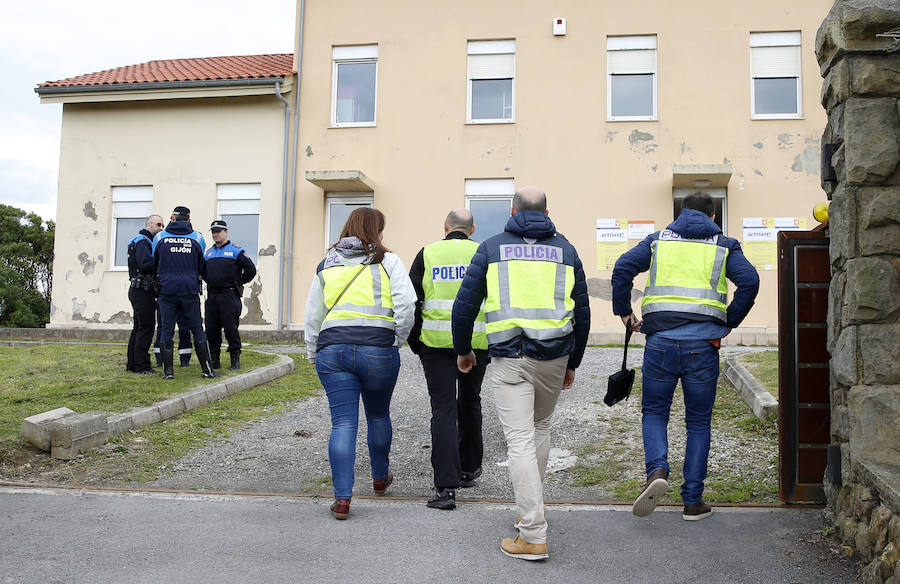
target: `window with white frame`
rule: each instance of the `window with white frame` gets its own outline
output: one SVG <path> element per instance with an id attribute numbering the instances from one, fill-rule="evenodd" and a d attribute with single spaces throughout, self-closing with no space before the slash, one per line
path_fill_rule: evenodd
<path id="1" fill-rule="evenodd" d="M 112 208 L 111 245 L 112 269 L 127 269 L 127 250 L 129 241 L 141 230 L 145 228 L 148 216 L 152 214 L 153 186 L 113 186 L 111 190 Z"/>
<path id="2" fill-rule="evenodd" d="M 357 193 L 326 193 L 326 237 L 325 244 L 326 248 L 337 242 L 350 213 L 355 209 L 361 207 L 373 207 L 373 195 Z"/>
<path id="3" fill-rule="evenodd" d="M 333 58 L 331 124 L 336 127 L 375 126 L 378 45 L 333 46 Z"/>
<path id="4" fill-rule="evenodd" d="M 512 201 L 515 190 L 513 179 L 465 179 L 466 208 L 473 214 L 476 229 L 472 237 L 474 241 L 480 243 L 497 234 L 503 232 L 510 215 Z"/>
<path id="5" fill-rule="evenodd" d="M 684 199 L 688 196 L 695 193 L 706 193 L 712 198 L 714 205 L 714 221 L 722 230 L 723 234 L 727 234 L 727 192 L 725 188 L 714 188 L 677 188 L 673 189 L 673 217 L 677 219 L 683 208 Z"/>
<path id="6" fill-rule="evenodd" d="M 217 184 L 217 217 L 226 222 L 228 230 L 228 239 L 236 245 L 244 249 L 246 253 L 256 264 L 258 260 L 261 183 L 240 183 L 238 184 Z"/>
<path id="7" fill-rule="evenodd" d="M 750 33 L 751 68 L 751 119 L 786 119 L 802 117 L 801 102 L 801 32 Z"/>
<path id="8" fill-rule="evenodd" d="M 515 87 L 515 60 L 516 40 L 493 40 L 491 41 L 469 41 L 467 61 L 467 122 L 472 123 L 497 123 L 514 121 Z"/>
<path id="9" fill-rule="evenodd" d="M 657 35 L 642 35 L 640 36 L 621 36 L 607 37 L 607 121 L 644 121 L 657 119 Z"/>

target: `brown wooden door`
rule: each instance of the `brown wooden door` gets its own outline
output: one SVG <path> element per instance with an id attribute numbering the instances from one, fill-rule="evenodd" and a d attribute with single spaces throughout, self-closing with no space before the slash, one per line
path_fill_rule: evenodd
<path id="1" fill-rule="evenodd" d="M 783 502 L 811 502 L 824 501 L 823 479 L 827 460 L 827 449 L 830 439 L 829 355 L 826 348 L 826 327 L 830 270 L 827 231 L 821 230 L 805 232 L 780 232 L 778 240 L 779 321 L 779 496 Z"/>

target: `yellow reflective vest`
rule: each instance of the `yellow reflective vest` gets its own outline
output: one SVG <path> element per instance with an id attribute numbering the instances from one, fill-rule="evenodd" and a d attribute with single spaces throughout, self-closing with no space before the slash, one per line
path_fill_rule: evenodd
<path id="1" fill-rule="evenodd" d="M 652 254 L 649 275 L 642 302 L 642 311 L 644 315 L 654 312 L 666 311 L 683 312 L 712 316 L 724 322 L 727 318 L 727 285 L 725 268 L 729 249 L 719 243 L 719 236 L 702 239 L 687 239 L 670 230 L 662 230 L 658 239 L 651 243 Z"/>
<path id="2" fill-rule="evenodd" d="M 504 342 L 522 335 L 532 339 L 545 340 L 563 337 L 573 332 L 572 320 L 575 302 L 571 297 L 575 282 L 574 266 L 565 263 L 563 247 L 522 241 L 522 243 L 499 243 L 499 261 L 489 262 L 486 276 L 487 294 L 484 307 L 488 342 L 492 345 Z"/>
<path id="3" fill-rule="evenodd" d="M 328 311 L 322 323 L 321 330 L 341 326 L 366 326 L 395 330 L 393 303 L 388 275 L 381 263 L 369 265 L 337 265 L 327 266 L 318 273 L 323 293 L 324 304 Z M 338 297 L 358 271 L 359 275 L 340 297 L 339 304 L 335 306 Z"/>
<path id="4" fill-rule="evenodd" d="M 423 252 L 424 270 L 422 283 L 424 294 L 422 309 L 422 321 L 421 342 L 427 346 L 435 348 L 452 348 L 451 316 L 453 304 L 469 264 L 478 247 L 478 243 L 468 239 L 445 239 L 425 246 Z M 480 310 L 473 327 L 472 345 L 473 349 L 487 349 L 487 339 L 485 331 L 485 314 Z"/>

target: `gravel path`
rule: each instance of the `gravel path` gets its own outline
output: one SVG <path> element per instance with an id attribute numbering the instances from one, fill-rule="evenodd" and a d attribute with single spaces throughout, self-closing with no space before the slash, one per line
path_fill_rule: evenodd
<path id="1" fill-rule="evenodd" d="M 173 474 L 148 485 L 153 487 L 289 493 L 314 492 L 330 497 L 331 493 L 327 446 L 330 429 L 327 401 L 323 393 L 300 403 L 289 412 L 261 420 L 221 441 L 213 443 L 183 458 L 175 467 Z M 643 481 L 639 400 L 632 399 L 610 408 L 602 403 L 607 376 L 621 366 L 621 348 L 588 348 L 582 365 L 577 371 L 574 387 L 562 393 L 554 418 L 550 472 L 545 483 L 545 499 L 553 501 L 594 501 L 611 499 L 610 491 L 599 485 L 575 487 L 571 468 L 593 443 L 614 443 L 616 464 L 628 479 Z M 420 360 L 405 347 L 401 349 L 401 370 L 391 406 L 394 435 L 391 453 L 391 468 L 396 478 L 389 495 L 404 497 L 425 497 L 433 487 L 430 460 L 430 407 Z M 457 496 L 488 499 L 511 499 L 512 489 L 506 465 L 505 443 L 495 413 L 489 380 L 489 366 L 482 394 L 485 453 L 482 476 L 473 488 L 464 490 Z M 746 468 L 766 468 L 773 455 L 771 444 L 761 444 L 753 453 L 715 427 L 709 472 L 734 464 Z M 355 495 L 372 494 L 365 437 L 365 420 L 360 406 L 361 418 L 357 451 Z M 680 412 L 674 407 L 670 427 L 670 461 L 680 467 L 684 441 L 683 405 Z M 642 349 L 629 349 L 629 367 L 641 366 Z M 301 347 L 283 345 L 258 348 L 284 353 L 301 352 Z M 746 348 L 722 349 L 725 354 Z"/>

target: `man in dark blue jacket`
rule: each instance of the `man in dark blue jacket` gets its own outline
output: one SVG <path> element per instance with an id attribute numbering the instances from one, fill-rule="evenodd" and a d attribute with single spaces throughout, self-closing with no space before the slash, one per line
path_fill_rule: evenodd
<path id="1" fill-rule="evenodd" d="M 223 327 L 228 346 L 227 350 L 230 355 L 230 370 L 240 370 L 241 339 L 238 331 L 243 285 L 251 281 L 255 276 L 257 271 L 253 262 L 242 248 L 230 242 L 228 235 L 227 223 L 223 220 L 216 220 L 211 223 L 211 231 L 215 244 L 206 251 L 205 257 L 206 265 L 207 299 L 205 304 L 206 332 L 211 352 L 212 367 L 216 369 L 220 368 L 220 357 Z"/>
<path id="2" fill-rule="evenodd" d="M 612 274 L 613 310 L 627 326 L 646 335 L 642 376 L 642 426 L 647 482 L 632 508 L 634 514 L 642 517 L 650 514 L 667 489 L 669 473 L 667 427 L 674 390 L 680 378 L 684 394 L 687 437 L 681 493 L 684 505 L 683 520 L 696 521 L 709 516 L 713 510 L 702 499 L 711 435 L 711 418 L 719 372 L 719 349 L 721 339 L 742 322 L 752 307 L 759 288 L 759 275 L 743 254 L 738 240 L 724 236 L 714 221 L 714 202 L 706 193 L 695 193 L 685 198 L 682 213 L 665 230 L 653 233 L 618 259 Z M 650 273 L 642 302 L 642 322 L 633 313 L 630 302 L 634 276 L 649 269 Z M 736 285 L 733 301 L 727 305 L 727 279 Z"/>
<path id="3" fill-rule="evenodd" d="M 152 374 L 157 372 L 152 368 L 148 352 L 155 326 L 157 299 L 157 284 L 152 248 L 153 237 L 163 228 L 162 218 L 158 215 L 150 215 L 146 221 L 145 227 L 128 243 L 127 254 L 129 277 L 129 286 L 128 297 L 133 309 L 133 326 L 128 345 L 126 370 L 140 374 Z"/>
<path id="4" fill-rule="evenodd" d="M 518 537 L 501 540 L 501 549 L 506 555 L 527 560 L 547 559 L 547 525 L 544 511 L 542 483 L 549 457 L 550 443 L 550 420 L 561 390 L 573 386 L 575 371 L 583 357 L 590 326 L 590 307 L 582 264 L 574 247 L 558 232 L 548 216 L 546 195 L 536 187 L 524 187 L 515 194 L 510 217 L 503 233 L 490 238 L 479 246 L 468 268 L 452 308 L 451 327 L 459 370 L 466 374 L 477 364 L 471 342 L 474 324 L 483 300 L 489 354 L 493 373 L 496 410 L 506 438 L 510 473 L 516 496 Z"/>
<path id="5" fill-rule="evenodd" d="M 176 320 L 180 314 L 194 337 L 195 346 L 203 377 L 215 377 L 202 324 L 199 296 L 202 276 L 206 273 L 202 237 L 194 231 L 190 222 L 190 210 L 180 205 L 173 211 L 173 219 L 153 241 L 154 259 L 160 282 L 159 308 L 162 322 L 160 336 L 164 368 L 164 379 L 174 378 L 173 361 L 173 339 Z"/>

